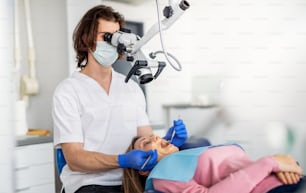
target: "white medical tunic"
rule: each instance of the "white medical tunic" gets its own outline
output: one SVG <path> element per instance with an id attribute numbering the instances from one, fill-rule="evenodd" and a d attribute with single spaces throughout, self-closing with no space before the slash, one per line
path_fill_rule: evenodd
<path id="1" fill-rule="evenodd" d="M 53 99 L 53 108 L 52 113 L 54 125 L 54 144 L 57 148 L 62 143 L 76 142 L 83 143 L 85 150 L 99 152 L 107 154 L 120 154 L 125 152 L 133 137 L 137 135 L 137 127 L 142 126 L 149 125 L 149 121 L 146 112 L 146 105 L 143 93 L 139 86 L 132 79 L 127 83 L 124 82 L 125 77 L 113 70 L 110 89 L 108 95 L 105 91 L 95 80 L 88 76 L 79 72 L 75 72 L 68 78 L 60 83 L 56 88 Z M 93 184 L 108 186 L 117 185 L 121 185 L 122 169 L 115 169 L 105 172 L 93 173 L 84 173 L 71 171 L 66 164 L 61 174 L 61 179 L 65 188 L 66 193 L 72 193 L 82 186 Z"/>

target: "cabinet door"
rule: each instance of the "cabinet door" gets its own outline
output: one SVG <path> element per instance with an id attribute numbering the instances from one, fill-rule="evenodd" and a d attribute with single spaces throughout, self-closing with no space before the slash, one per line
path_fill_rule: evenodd
<path id="1" fill-rule="evenodd" d="M 53 153 L 53 147 L 52 143 L 42 143 L 44 144 L 40 144 L 21 146 L 17 147 L 16 152 L 16 169 L 21 168 L 28 167 L 28 166 L 41 164 L 48 163 L 53 163 L 54 158 Z"/>
<path id="2" fill-rule="evenodd" d="M 41 185 L 30 187 L 25 188 L 17 190 L 18 193 L 55 193 L 55 189 L 53 184 L 43 184 L 45 185 Z"/>
<path id="3" fill-rule="evenodd" d="M 41 192 L 55 192 L 54 175 L 54 164 L 53 147 L 52 143 L 45 143 L 43 144 L 39 144 L 23 146 L 17 147 L 16 152 L 16 163 L 15 167 L 16 175 L 16 192 L 32 192 L 42 190 Z"/>
<path id="4" fill-rule="evenodd" d="M 24 168 L 18 169 L 16 172 L 16 185 L 17 189 L 21 189 L 29 187 L 38 185 L 54 183 L 54 168 L 52 163 L 47 163 L 49 164 L 34 165 Z"/>

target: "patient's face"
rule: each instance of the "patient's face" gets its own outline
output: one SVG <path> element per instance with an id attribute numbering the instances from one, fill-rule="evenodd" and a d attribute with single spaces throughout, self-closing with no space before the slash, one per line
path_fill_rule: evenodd
<path id="1" fill-rule="evenodd" d="M 140 137 L 141 138 L 137 139 L 134 145 L 134 149 L 138 149 L 146 151 L 154 149 L 156 149 L 158 153 L 158 161 L 164 157 L 165 156 L 176 152 L 180 150 L 178 148 L 167 141 L 163 139 L 158 136 L 154 135 L 150 136 Z"/>

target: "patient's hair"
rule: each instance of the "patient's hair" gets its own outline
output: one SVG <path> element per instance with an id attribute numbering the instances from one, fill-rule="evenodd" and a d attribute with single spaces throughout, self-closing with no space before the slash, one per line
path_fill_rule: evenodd
<path id="1" fill-rule="evenodd" d="M 129 168 L 125 168 L 124 170 L 123 168 L 123 184 L 124 192 L 127 193 L 143 193 L 144 191 L 144 187 L 146 179 L 146 177 L 139 174 L 137 170 Z M 126 152 L 128 152 L 134 149 L 134 145 L 137 140 L 138 138 L 139 140 L 139 135 L 138 137 L 134 137 L 131 143 Z"/>

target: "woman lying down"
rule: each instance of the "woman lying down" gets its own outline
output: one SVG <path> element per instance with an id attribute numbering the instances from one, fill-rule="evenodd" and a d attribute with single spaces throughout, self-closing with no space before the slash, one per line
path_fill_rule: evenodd
<path id="1" fill-rule="evenodd" d="M 294 192 L 302 183 L 302 169 L 294 159 L 286 155 L 282 155 L 266 156 L 254 162 L 238 144 L 227 144 L 195 148 L 179 151 L 177 147 L 157 136 L 149 136 L 147 137 L 138 137 L 134 138 L 128 150 L 136 149 L 147 150 L 157 149 L 158 157 L 158 162 L 152 171 L 138 171 L 131 169 L 125 169 L 123 178 L 125 193 L 144 193 L 143 180 L 147 176 L 145 190 L 156 190 L 165 193 L 266 193 L 281 193 Z"/>

